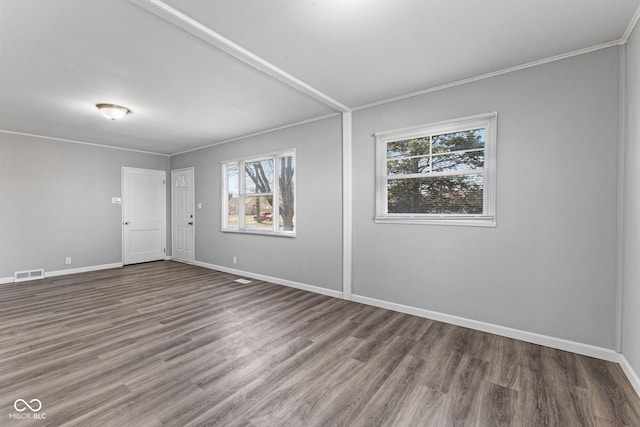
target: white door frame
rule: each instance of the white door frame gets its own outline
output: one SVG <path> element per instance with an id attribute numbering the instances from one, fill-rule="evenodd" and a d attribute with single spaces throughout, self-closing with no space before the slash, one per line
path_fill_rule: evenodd
<path id="1" fill-rule="evenodd" d="M 127 265 L 125 262 L 125 251 L 126 253 L 125 242 L 126 222 L 125 215 L 125 205 L 127 202 L 125 199 L 125 171 L 130 170 L 160 172 L 164 172 L 164 181 L 165 189 L 163 193 L 164 195 L 164 219 L 163 223 L 164 237 L 163 246 L 165 247 L 164 254 L 164 260 L 168 259 L 166 255 L 166 226 L 167 222 L 166 203 L 166 191 L 167 187 L 166 176 L 166 170 L 141 168 L 122 166 L 121 169 L 121 198 L 122 202 L 121 209 L 121 241 L 122 239 L 121 252 L 122 264 Z"/>
<path id="2" fill-rule="evenodd" d="M 191 200 L 192 204 L 191 209 L 193 213 L 192 238 L 192 246 L 191 250 L 193 255 L 193 261 L 190 263 L 195 263 L 195 230 L 196 226 L 195 217 L 195 171 L 194 167 L 188 167 L 172 170 L 171 171 L 171 193 L 170 191 L 171 199 L 171 238 L 172 258 L 175 252 L 175 236 L 174 229 L 175 225 L 174 220 L 174 189 L 173 185 L 174 177 L 174 173 L 189 170 L 193 172 L 193 179 L 191 185 L 192 196 Z M 176 260 L 182 262 L 187 262 L 182 260 Z"/>

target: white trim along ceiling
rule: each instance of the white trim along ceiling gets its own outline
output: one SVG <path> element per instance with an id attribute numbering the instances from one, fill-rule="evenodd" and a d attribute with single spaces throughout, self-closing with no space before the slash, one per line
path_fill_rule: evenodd
<path id="1" fill-rule="evenodd" d="M 116 0 L 108 3 L 28 0 L 2 3 L 0 129 L 5 132 L 167 155 L 178 154 L 427 93 L 626 43 L 640 16 L 640 0 L 619 0 L 614 7 L 609 2 L 573 0 L 559 4 L 554 0 L 517 4 L 497 0 L 491 6 L 468 0 L 454 6 L 443 2 L 410 1 L 402 5 L 382 0 L 316 1 L 285 0 L 276 5 L 258 0 L 207 2 L 167 0 Z M 95 113 L 95 103 L 111 102 L 130 107 L 132 114 L 117 123 L 109 123 Z"/>

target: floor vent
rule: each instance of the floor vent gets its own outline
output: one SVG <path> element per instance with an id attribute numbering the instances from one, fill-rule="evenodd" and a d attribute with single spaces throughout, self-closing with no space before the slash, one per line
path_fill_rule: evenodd
<path id="1" fill-rule="evenodd" d="M 237 279 L 234 281 L 240 283 L 245 284 L 249 284 L 253 282 L 251 280 L 243 279 Z"/>
<path id="2" fill-rule="evenodd" d="M 14 272 L 14 282 L 19 282 L 45 278 L 44 269 L 37 269 L 33 270 Z"/>

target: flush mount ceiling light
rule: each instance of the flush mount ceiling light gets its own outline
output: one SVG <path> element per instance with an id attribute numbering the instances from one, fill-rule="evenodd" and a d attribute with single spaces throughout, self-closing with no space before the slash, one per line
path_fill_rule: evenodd
<path id="1" fill-rule="evenodd" d="M 103 115 L 109 119 L 114 120 L 119 119 L 127 115 L 130 111 L 128 108 L 114 104 L 109 104 L 101 103 L 95 105 Z"/>

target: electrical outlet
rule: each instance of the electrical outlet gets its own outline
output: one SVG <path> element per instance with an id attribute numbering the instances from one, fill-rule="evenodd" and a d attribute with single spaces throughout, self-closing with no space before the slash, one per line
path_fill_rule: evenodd
<path id="1" fill-rule="evenodd" d="M 237 257 L 235 256 L 233 256 L 233 264 L 237 264 Z"/>
<path id="2" fill-rule="evenodd" d="M 71 257 L 66 257 L 65 259 L 65 263 L 66 265 L 70 265 L 71 263 Z"/>

